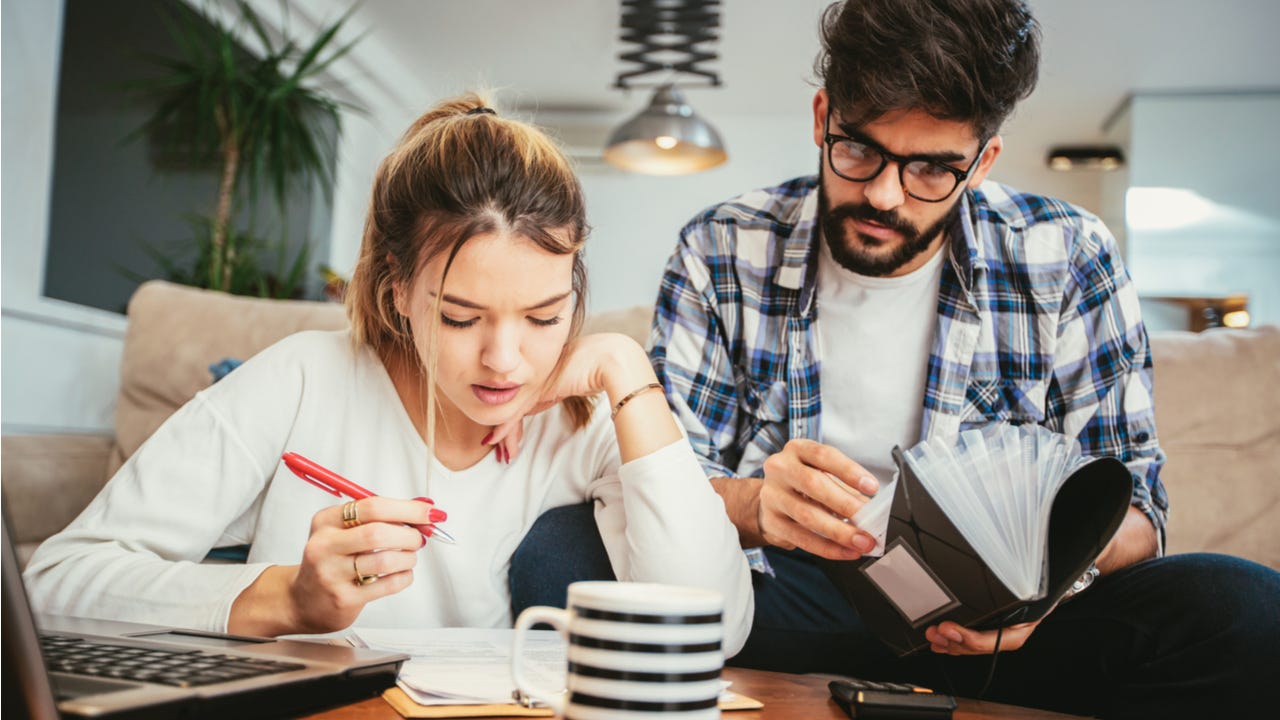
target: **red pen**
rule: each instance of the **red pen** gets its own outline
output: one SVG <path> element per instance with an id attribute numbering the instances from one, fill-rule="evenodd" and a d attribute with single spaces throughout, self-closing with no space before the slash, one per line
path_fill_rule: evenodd
<path id="1" fill-rule="evenodd" d="M 351 481 L 296 453 L 288 452 L 282 456 L 282 460 L 291 471 L 302 479 L 335 496 L 346 496 L 354 500 L 358 500 L 376 496 L 373 492 Z M 456 544 L 456 539 L 446 531 L 434 524 L 412 525 L 426 538 L 436 538 L 450 544 Z M 413 499 L 431 503 L 430 498 L 415 498 Z"/>

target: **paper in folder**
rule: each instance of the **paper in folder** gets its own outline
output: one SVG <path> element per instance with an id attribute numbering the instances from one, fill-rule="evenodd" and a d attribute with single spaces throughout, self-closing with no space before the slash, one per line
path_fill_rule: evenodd
<path id="1" fill-rule="evenodd" d="M 897 481 L 885 486 L 853 521 L 874 534 L 874 515 L 888 510 L 882 538 L 884 554 L 852 561 L 819 560 L 821 567 L 876 635 L 901 656 L 927 647 L 924 629 L 947 619 L 975 629 L 993 629 L 1043 618 L 1093 562 L 1118 529 L 1130 504 L 1134 480 L 1123 463 L 1114 458 L 1084 458 L 1077 441 L 1037 425 L 998 424 L 964 432 L 954 439 L 931 439 L 904 451 L 895 446 L 893 456 L 898 468 Z"/>

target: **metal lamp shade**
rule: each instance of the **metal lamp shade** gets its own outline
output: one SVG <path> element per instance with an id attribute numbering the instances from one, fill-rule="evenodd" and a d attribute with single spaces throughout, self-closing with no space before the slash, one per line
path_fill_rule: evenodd
<path id="1" fill-rule="evenodd" d="M 708 123 L 696 115 L 674 85 L 663 85 L 656 90 L 647 108 L 612 132 L 603 155 L 606 161 L 622 170 L 655 175 L 676 175 L 694 173 L 722 164 L 728 156 L 718 132 Z"/>

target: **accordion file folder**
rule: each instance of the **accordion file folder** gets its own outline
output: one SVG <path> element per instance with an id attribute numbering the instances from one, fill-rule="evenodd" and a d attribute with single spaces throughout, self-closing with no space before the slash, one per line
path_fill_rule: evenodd
<path id="1" fill-rule="evenodd" d="M 900 656 L 926 648 L 925 629 L 947 619 L 974 629 L 992 629 L 1035 620 L 1045 616 L 1099 555 L 1119 527 L 1130 505 L 1134 480 L 1123 463 L 1113 458 L 1079 459 L 1055 478 L 1044 480 L 1051 489 L 1038 508 L 992 512 L 993 518 L 976 515 L 959 520 L 947 514 L 918 474 L 932 470 L 928 465 L 910 461 L 898 447 L 892 452 L 900 473 L 894 487 L 883 556 L 849 561 L 818 560 L 821 567 L 856 610 L 867 627 Z M 1028 532 L 1044 550 L 1031 555 L 1032 584 L 1015 593 L 960 529 L 958 523 L 996 523 L 1009 520 L 1031 522 Z M 981 467 L 969 466 L 968 473 L 981 472 Z"/>

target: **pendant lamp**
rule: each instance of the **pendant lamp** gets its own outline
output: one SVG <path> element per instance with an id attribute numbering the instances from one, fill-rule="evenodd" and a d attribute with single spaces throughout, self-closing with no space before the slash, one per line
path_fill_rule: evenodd
<path id="1" fill-rule="evenodd" d="M 604 152 L 604 160 L 624 170 L 653 175 L 676 175 L 694 173 L 722 164 L 728 156 L 719 134 L 713 126 L 695 113 L 674 84 L 664 84 L 656 89 L 647 107 L 613 131 Z"/>
<path id="2" fill-rule="evenodd" d="M 640 46 L 619 56 L 623 60 L 639 64 L 639 68 L 619 73 L 614 87 L 630 88 L 632 78 L 657 72 L 666 74 L 669 78 L 657 86 L 646 108 L 626 121 L 611 133 L 603 154 L 605 161 L 623 170 L 654 175 L 677 175 L 698 172 L 724 163 L 728 157 L 722 138 L 712 125 L 693 111 L 671 76 L 684 74 L 700 78 L 715 87 L 720 84 L 719 75 L 698 65 L 717 58 L 715 53 L 699 46 L 717 39 L 719 0 L 622 0 L 621 41 Z"/>

